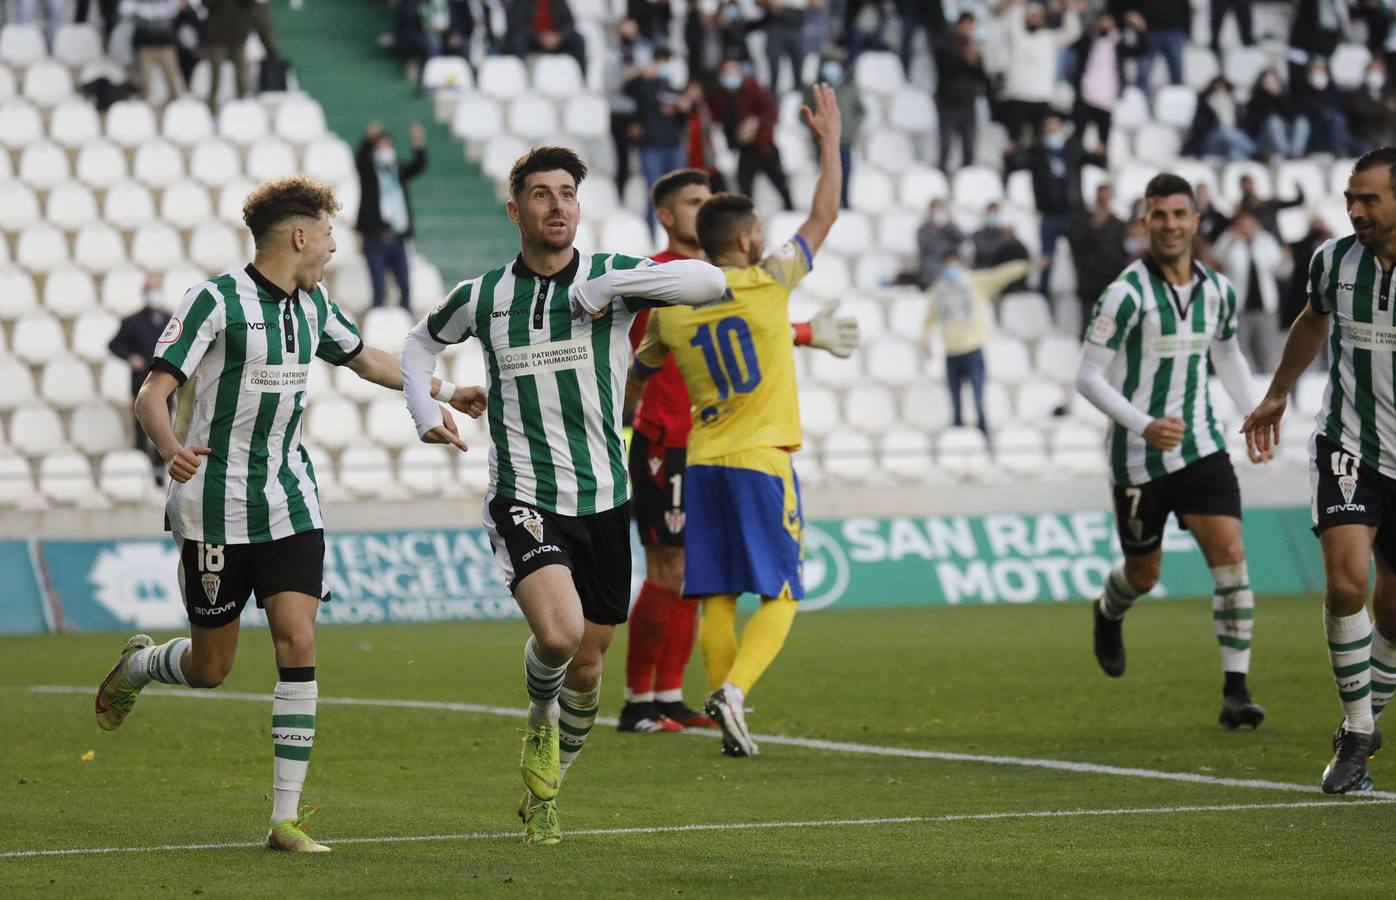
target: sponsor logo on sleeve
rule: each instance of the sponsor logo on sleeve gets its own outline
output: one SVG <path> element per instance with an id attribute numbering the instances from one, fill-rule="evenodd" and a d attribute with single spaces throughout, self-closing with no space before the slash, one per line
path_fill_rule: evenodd
<path id="1" fill-rule="evenodd" d="M 182 324 L 179 317 L 171 317 L 167 325 L 156 343 L 162 344 L 173 343 L 182 335 Z"/>
<path id="2" fill-rule="evenodd" d="M 1109 341 L 1116 333 L 1116 322 L 1107 315 L 1097 315 L 1092 325 L 1090 335 L 1090 340 L 1096 343 L 1103 344 Z"/>

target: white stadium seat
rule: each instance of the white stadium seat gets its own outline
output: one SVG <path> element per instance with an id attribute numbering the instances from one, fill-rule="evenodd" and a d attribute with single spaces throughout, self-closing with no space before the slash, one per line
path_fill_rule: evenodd
<path id="1" fill-rule="evenodd" d="M 1065 407 L 1067 399 L 1062 387 L 1057 383 L 1049 381 L 1032 381 L 1018 387 L 1015 399 L 1015 418 L 1022 422 L 1042 422 L 1049 421 L 1056 411 Z"/>
<path id="2" fill-rule="evenodd" d="M 9 100 L 16 96 L 17 92 L 17 87 L 13 73 L 7 66 L 0 64 L 0 100 Z"/>
<path id="3" fill-rule="evenodd" d="M 0 182 L 0 230 L 13 232 L 40 221 L 40 212 L 38 201 L 33 189 L 19 179 Z"/>
<path id="4" fill-rule="evenodd" d="M 877 219 L 877 231 L 876 236 L 879 248 L 887 252 L 906 258 L 912 257 L 918 252 L 917 233 L 924 220 L 924 215 L 901 209 L 891 209 L 880 214 Z"/>
<path id="5" fill-rule="evenodd" d="M 40 141 L 25 147 L 21 154 L 18 170 L 19 178 L 38 190 L 50 189 L 71 177 L 71 172 L 67 152 L 56 144 L 48 141 Z"/>
<path id="6" fill-rule="evenodd" d="M 27 364 L 16 358 L 0 356 L 0 411 L 10 411 L 33 401 L 36 395 L 36 389 L 31 371 Z"/>
<path id="7" fill-rule="evenodd" d="M 171 314 L 178 306 L 189 289 L 204 282 L 213 274 L 205 269 L 191 265 L 181 260 L 164 272 L 161 287 L 161 294 L 157 307 Z"/>
<path id="8" fill-rule="evenodd" d="M 231 143 L 219 138 L 212 138 L 201 143 L 194 148 L 190 162 L 190 175 L 199 181 L 211 187 L 220 187 L 241 176 L 242 166 L 237 150 Z"/>
<path id="9" fill-rule="evenodd" d="M 462 492 L 454 477 L 451 454 L 459 451 L 444 446 L 415 443 L 404 448 L 399 455 L 399 479 L 403 486 L 415 496 L 432 498 L 459 496 Z"/>
<path id="10" fill-rule="evenodd" d="M 844 210 L 839 216 L 830 230 L 824 247 L 846 257 L 854 257 L 870 249 L 874 242 L 872 229 L 867 214 L 854 210 Z"/>
<path id="11" fill-rule="evenodd" d="M 861 93 L 884 97 L 894 95 L 905 83 L 904 71 L 900 59 L 892 52 L 866 52 L 859 55 L 854 68 L 855 83 Z"/>
<path id="12" fill-rule="evenodd" d="M 799 398 L 802 425 L 806 433 L 821 437 L 831 434 L 843 426 L 841 419 L 838 400 L 834 392 L 821 387 L 800 385 Z"/>
<path id="13" fill-rule="evenodd" d="M 75 266 L 67 266 L 49 273 L 45 279 L 43 298 L 43 306 L 52 313 L 64 319 L 70 319 L 97 308 L 97 291 L 91 275 L 86 271 Z"/>
<path id="14" fill-rule="evenodd" d="M 534 57 L 532 64 L 533 70 L 530 82 L 533 90 L 545 96 L 570 103 L 570 98 L 578 93 L 584 84 L 584 75 L 576 61 L 572 57 L 560 54 L 546 54 Z"/>
<path id="15" fill-rule="evenodd" d="M 28 509 L 42 509 L 47 505 L 35 487 L 30 466 L 25 459 L 11 452 L 0 451 L 0 506 L 13 507 Z"/>
<path id="16" fill-rule="evenodd" d="M 1074 475 L 1092 475 L 1103 472 L 1106 466 L 1103 445 L 1104 429 L 1073 422 L 1058 424 L 1051 432 L 1049 438 L 1052 467 L 1063 474 Z"/>
<path id="17" fill-rule="evenodd" d="M 396 500 L 406 495 L 397 481 L 388 452 L 382 448 L 374 446 L 350 446 L 340 455 L 339 466 L 341 483 L 352 496 L 363 498 Z"/>
<path id="18" fill-rule="evenodd" d="M 356 177 L 356 171 L 353 153 L 348 144 L 335 135 L 323 135 L 310 141 L 305 148 L 304 155 L 303 169 L 306 174 L 318 180 L 333 183 Z"/>
<path id="19" fill-rule="evenodd" d="M 126 245 L 119 232 L 110 224 L 103 222 L 91 222 L 79 229 L 74 239 L 74 262 L 89 272 L 98 273 L 105 273 L 126 263 Z"/>
<path id="20" fill-rule="evenodd" d="M 165 272 L 183 260 L 184 249 L 178 233 L 165 223 L 154 221 L 141 226 L 136 232 L 132 240 L 131 253 L 131 260 L 148 271 Z"/>
<path id="21" fill-rule="evenodd" d="M 122 449 L 130 446 L 131 440 L 127 428 L 129 417 L 127 409 L 120 410 L 103 401 L 91 400 L 71 411 L 70 441 L 85 453 L 101 454 Z"/>
<path id="22" fill-rule="evenodd" d="M 891 429 L 882 436 L 879 442 L 879 456 L 883 469 L 899 481 L 923 482 L 932 478 L 934 473 L 931 445 L 926 433 L 910 428 L 899 426 Z"/>
<path id="23" fill-rule="evenodd" d="M 105 402 L 124 408 L 129 407 L 133 400 L 131 389 L 131 371 L 128 364 L 109 356 L 101 363 L 97 379 L 99 396 Z"/>
<path id="24" fill-rule="evenodd" d="M 1150 115 L 1147 98 L 1137 87 L 1131 85 L 1123 88 L 1114 110 L 1112 123 L 1115 128 L 1125 132 L 1132 132 L 1148 121 Z"/>
<path id="25" fill-rule="evenodd" d="M 109 355 L 108 345 L 117 332 L 120 322 L 118 318 L 107 311 L 99 309 L 89 309 L 78 317 L 74 324 L 72 343 L 74 352 L 87 363 L 103 363 Z"/>
<path id="26" fill-rule="evenodd" d="M 506 184 L 508 174 L 516 160 L 530 149 L 529 143 L 507 134 L 502 134 L 489 139 L 480 160 L 482 171 L 498 185 Z"/>
<path id="27" fill-rule="evenodd" d="M 242 245 L 236 232 L 226 223 L 213 221 L 203 223 L 195 228 L 190 236 L 188 255 L 190 260 L 198 267 L 210 273 L 216 273 L 226 271 L 236 266 L 242 255 Z"/>
<path id="28" fill-rule="evenodd" d="M 351 399 L 320 397 L 307 406 L 305 426 L 307 439 L 334 450 L 342 449 L 363 439 L 363 429 L 358 406 Z"/>
<path id="29" fill-rule="evenodd" d="M 247 175 L 256 181 L 262 182 L 295 174 L 299 171 L 299 163 L 293 148 L 285 142 L 275 138 L 266 138 L 255 143 L 249 148 L 246 164 Z"/>
<path id="30" fill-rule="evenodd" d="M 137 182 L 126 180 L 114 184 L 107 190 L 104 201 L 103 218 L 108 222 L 123 230 L 132 230 L 154 219 L 155 209 L 150 189 Z"/>
<path id="31" fill-rule="evenodd" d="M 48 499 L 56 503 L 84 508 L 100 508 L 105 501 L 94 483 L 90 462 L 83 456 L 68 449 L 46 456 L 40 461 L 38 478 L 39 490 Z"/>
<path id="32" fill-rule="evenodd" d="M 86 222 L 94 220 L 98 217 L 96 201 L 91 191 L 78 181 L 66 181 L 52 188 L 49 192 L 46 207 L 46 219 L 66 231 L 73 231 Z"/>
<path id="33" fill-rule="evenodd" d="M 1250 91 L 1264 69 L 1273 64 L 1267 56 L 1265 50 L 1258 46 L 1232 46 L 1225 51 L 1222 66 L 1223 75 L 1233 86 L 1239 100 L 1249 100 Z"/>
<path id="34" fill-rule="evenodd" d="M 858 167 L 853 170 L 849 186 L 849 201 L 852 208 L 875 216 L 896 205 L 895 188 L 891 176 L 881 171 L 868 167 Z"/>
<path id="35" fill-rule="evenodd" d="M 1184 79 L 1187 86 L 1199 95 L 1203 93 L 1208 85 L 1221 73 L 1220 63 L 1209 47 L 1190 43 L 1184 46 Z"/>
<path id="36" fill-rule="evenodd" d="M 999 322 L 1005 332 L 1026 341 L 1035 340 L 1048 334 L 1052 327 L 1051 308 L 1046 298 L 1036 293 L 1014 293 L 1002 296 L 999 306 Z"/>
<path id="37" fill-rule="evenodd" d="M 25 98 L 41 109 L 50 109 L 72 96 L 73 92 L 72 77 L 68 68 L 60 63 L 46 60 L 37 62 L 26 70 L 23 81 L 22 92 Z"/>
<path id="38" fill-rule="evenodd" d="M 99 487 L 104 494 L 118 503 L 148 503 L 157 501 L 164 496 L 155 486 L 151 461 L 143 452 L 132 449 L 117 449 L 105 454 L 101 461 L 98 478 Z"/>
<path id="39" fill-rule="evenodd" d="M 848 265 L 843 257 L 824 253 L 818 258 L 812 271 L 800 282 L 800 287 L 811 296 L 823 300 L 831 300 L 841 297 L 849 290 L 852 280 Z"/>
<path id="40" fill-rule="evenodd" d="M 26 313 L 38 308 L 38 299 L 33 280 L 29 273 L 14 267 L 0 267 L 0 320 L 13 320 Z M 0 359 L 5 355 L 0 352 Z"/>
<path id="41" fill-rule="evenodd" d="M 967 210 L 972 210 L 977 214 L 981 212 L 989 202 L 1002 201 L 1004 197 L 1004 187 L 1002 177 L 998 172 L 983 166 L 966 166 L 955 172 L 953 180 L 953 197 L 956 205 Z"/>
<path id="42" fill-rule="evenodd" d="M 446 290 L 439 270 L 423 257 L 414 255 L 410 262 L 410 280 L 412 292 L 411 311 L 414 323 L 440 305 L 445 300 Z"/>
<path id="43" fill-rule="evenodd" d="M 93 25 L 66 23 L 60 26 L 54 38 L 52 49 L 53 58 L 71 68 L 77 69 L 103 58 L 102 42 L 100 30 Z"/>
<path id="44" fill-rule="evenodd" d="M 1220 185 L 1221 196 L 1229 204 L 1234 206 L 1240 199 L 1240 182 L 1243 176 L 1249 176 L 1253 179 L 1256 193 L 1262 198 L 1271 198 L 1274 194 L 1269 168 L 1257 161 L 1236 161 L 1227 163 L 1223 170 Z"/>
<path id="45" fill-rule="evenodd" d="M 234 100 L 221 104 L 217 121 L 219 133 L 224 139 L 243 146 L 249 146 L 267 137 L 269 128 L 266 111 L 261 104 L 254 100 Z"/>
<path id="46" fill-rule="evenodd" d="M 1328 65 L 1333 83 L 1341 89 L 1350 90 L 1361 86 L 1368 66 L 1371 60 L 1371 54 L 1366 46 L 1356 43 L 1343 43 L 1338 46 L 1328 61 Z"/>
<path id="47" fill-rule="evenodd" d="M 96 109 L 84 98 L 73 98 L 60 103 L 52 112 L 49 125 L 49 137 L 61 146 L 70 150 L 78 149 L 90 142 L 98 139 L 101 134 L 101 121 Z"/>
<path id="48" fill-rule="evenodd" d="M 413 421 L 402 399 L 389 396 L 383 396 L 371 403 L 366 412 L 366 427 L 368 436 L 378 445 L 392 449 L 399 449 L 418 444 L 419 440 Z"/>
<path id="49" fill-rule="evenodd" d="M 607 216 L 600 233 L 600 246 L 611 252 L 643 256 L 648 256 L 655 244 L 651 231 L 643 218 L 633 213 L 622 211 L 617 211 Z"/>
<path id="50" fill-rule="evenodd" d="M 1006 384 L 1019 384 L 1029 379 L 1032 373 L 1026 348 L 1022 342 L 1007 336 L 995 336 L 984 348 L 985 361 L 987 375 L 990 380 Z"/>
<path id="51" fill-rule="evenodd" d="M 1182 144 L 1182 137 L 1178 131 L 1165 125 L 1147 124 L 1136 131 L 1134 146 L 1134 157 L 1138 160 L 1163 168 L 1170 167 L 1180 156 Z"/>
<path id="52" fill-rule="evenodd" d="M 428 93 L 443 91 L 464 93 L 474 88 L 474 78 L 467 61 L 459 56 L 435 56 L 427 60 L 422 70 L 421 83 L 422 89 Z"/>
<path id="53" fill-rule="evenodd" d="M 1074 382 L 1080 359 L 1080 342 L 1073 338 L 1062 335 L 1048 334 L 1036 343 L 1034 358 L 1034 368 L 1037 374 L 1063 384 L 1070 384 Z"/>
<path id="54" fill-rule="evenodd" d="M 551 101 L 544 97 L 535 95 L 522 95 L 513 99 L 508 105 L 506 126 L 511 133 L 530 141 L 540 141 L 555 133 L 558 129 L 558 120 L 555 107 Z"/>
<path id="55" fill-rule="evenodd" d="M 141 101 L 131 100 L 123 100 L 112 105 L 106 115 L 106 133 L 108 138 L 124 148 L 133 149 L 148 141 L 155 139 L 157 132 L 155 116 L 150 106 Z"/>
<path id="56" fill-rule="evenodd" d="M 181 230 L 190 229 L 210 219 L 213 214 L 212 205 L 207 187 L 192 180 L 184 180 L 170 184 L 162 193 L 160 207 L 160 217 Z"/>
<path id="57" fill-rule="evenodd" d="M 527 70 L 522 60 L 512 55 L 486 56 L 478 68 L 477 87 L 485 95 L 499 99 L 510 99 L 524 93 L 527 89 L 528 81 Z"/>
<path id="58" fill-rule="evenodd" d="M 495 137 L 503 131 L 504 125 L 503 112 L 498 102 L 488 97 L 472 95 L 464 99 L 457 105 L 452 121 L 451 130 L 454 135 L 470 144 L 478 145 L 482 153 L 484 143 Z M 475 153 L 472 158 L 479 159 L 481 153 Z"/>
<path id="59" fill-rule="evenodd" d="M 604 137 L 609 131 L 609 104 L 604 96 L 593 94 L 578 94 L 562 102 L 562 128 L 563 132 L 574 137 L 585 139 L 596 139 Z"/>
<path id="60" fill-rule="evenodd" d="M 914 134 L 927 134 L 935 130 L 937 118 L 929 92 L 915 88 L 908 88 L 897 91 L 888 102 L 887 115 L 887 122 L 893 129 Z"/>
<path id="61" fill-rule="evenodd" d="M 1034 428 L 1018 425 L 1001 428 L 994 434 L 994 462 L 1007 473 L 1012 475 L 1041 477 L 1048 467 L 1045 443 L 1041 432 Z"/>
<path id="62" fill-rule="evenodd" d="M 993 466 L 984 434 L 975 427 L 948 427 L 939 434 L 936 441 L 937 460 L 940 468 L 956 475 L 973 477 L 981 475 Z"/>
<path id="63" fill-rule="evenodd" d="M 828 436 L 821 444 L 825 472 L 830 482 L 846 484 L 872 484 L 886 481 L 886 477 L 879 469 L 872 439 L 866 434 L 849 431 L 838 431 Z"/>
<path id="64" fill-rule="evenodd" d="M 878 383 L 895 388 L 903 388 L 915 383 L 921 378 L 920 354 L 915 345 L 905 338 L 888 336 L 873 343 L 865 343 L 860 353 L 865 357 L 868 375 Z"/>
<path id="65" fill-rule="evenodd" d="M 864 348 L 882 338 L 887 332 L 886 310 L 883 301 L 864 295 L 850 292 L 844 295 L 837 309 L 837 315 L 851 317 L 857 320 L 860 330 L 860 342 Z M 861 349 L 854 356 L 868 358 L 869 350 Z"/>
<path id="66" fill-rule="evenodd" d="M 212 137 L 215 133 L 214 121 L 207 104 L 192 98 L 188 97 L 173 101 L 165 107 L 162 117 L 161 132 L 165 139 L 181 147 L 192 147 Z"/>
<path id="67" fill-rule="evenodd" d="M 101 296 L 102 307 L 119 317 L 124 317 L 140 310 L 144 304 L 143 294 L 146 277 L 144 272 L 128 264 L 123 264 L 109 270 L 102 279 Z"/>
<path id="68" fill-rule="evenodd" d="M 129 177 L 125 155 L 117 145 L 107 140 L 95 140 L 83 145 L 79 151 L 76 166 L 77 177 L 85 183 L 95 188 L 106 188 Z"/>
<path id="69" fill-rule="evenodd" d="M 63 332 L 58 320 L 46 311 L 34 311 L 21 316 L 14 322 L 11 332 L 12 352 L 18 358 L 33 365 L 39 365 L 64 354 L 66 350 Z"/>
<path id="70" fill-rule="evenodd" d="M 867 131 L 863 140 L 863 155 L 866 161 L 888 172 L 904 171 L 916 161 L 918 157 L 912 138 L 907 134 L 889 129 Z"/>
<path id="71" fill-rule="evenodd" d="M 1169 126 L 1179 131 L 1185 131 L 1191 127 L 1198 102 L 1198 95 L 1196 91 L 1184 85 L 1168 85 L 1159 89 L 1154 98 L 1154 118 L 1160 124 Z"/>
<path id="72" fill-rule="evenodd" d="M 10 443 L 19 452 L 29 457 L 40 456 L 65 447 L 65 441 L 61 419 L 53 409 L 46 405 L 32 403 L 13 410 L 10 422 Z"/>
<path id="73" fill-rule="evenodd" d="M 326 123 L 323 110 L 319 103 L 307 97 L 299 96 L 280 104 L 277 109 L 274 121 L 274 130 L 277 136 L 295 145 L 302 145 L 323 137 L 326 133 Z"/>
<path id="74" fill-rule="evenodd" d="M 184 159 L 180 149 L 170 142 L 160 139 L 154 139 L 141 144 L 136 150 L 132 170 L 135 179 L 153 188 L 162 188 L 184 177 Z"/>
<path id="75" fill-rule="evenodd" d="M 897 423 L 895 398 L 890 390 L 880 385 L 862 385 L 853 387 L 846 392 L 843 405 L 844 411 L 843 419 L 849 426 L 870 434 L 880 434 Z"/>
<path id="76" fill-rule="evenodd" d="M 11 150 L 20 149 L 40 139 L 44 132 L 43 123 L 37 111 L 26 102 L 16 99 L 0 102 L 0 145 Z"/>
<path id="77" fill-rule="evenodd" d="M 242 211 L 244 203 L 247 197 L 257 185 L 249 179 L 239 177 L 220 187 L 218 195 L 217 208 L 218 219 L 237 225 L 243 225 Z"/>
<path id="78" fill-rule="evenodd" d="M 397 306 L 382 306 L 370 310 L 361 318 L 361 333 L 366 344 L 372 346 L 399 349 L 416 322 L 409 311 Z"/>
<path id="79" fill-rule="evenodd" d="M 68 410 L 91 399 L 96 393 L 96 387 L 89 364 L 74 356 L 64 355 L 51 360 L 44 365 L 40 380 L 40 392 L 46 402 L 58 410 Z"/>
<path id="80" fill-rule="evenodd" d="M 906 423 L 928 433 L 936 433 L 947 427 L 951 420 L 951 408 L 948 392 L 943 384 L 922 383 L 914 385 L 902 392 L 901 401 L 901 420 Z"/>
<path id="81" fill-rule="evenodd" d="M 19 234 L 14 260 L 22 267 L 36 273 L 46 273 L 68 262 L 68 243 L 62 232 L 47 222 L 38 222 L 25 227 Z"/>
<path id="82" fill-rule="evenodd" d="M 30 24 L 6 24 L 0 31 L 0 62 L 16 68 L 24 68 L 45 59 L 48 55 L 44 34 L 38 25 Z"/>
<path id="83" fill-rule="evenodd" d="M 1298 191 L 1302 191 L 1306 199 L 1311 202 L 1323 198 L 1327 187 L 1327 178 L 1319 164 L 1311 160 L 1280 160 L 1275 167 L 1275 195 L 1286 200 L 1296 196 Z"/>

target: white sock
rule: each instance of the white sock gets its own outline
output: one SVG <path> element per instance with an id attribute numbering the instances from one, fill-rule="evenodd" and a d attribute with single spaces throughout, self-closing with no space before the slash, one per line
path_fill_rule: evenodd
<path id="1" fill-rule="evenodd" d="M 1132 606 L 1140 594 L 1130 583 L 1125 574 L 1125 565 L 1122 560 L 1114 565 L 1107 576 L 1102 594 L 1097 602 L 1101 611 L 1106 618 L 1115 621 L 1119 621 Z"/>
<path id="2" fill-rule="evenodd" d="M 274 804 L 272 814 L 272 823 L 298 818 L 298 807 L 314 742 L 318 683 L 311 681 L 279 681 L 275 687 L 272 723 L 272 736 L 274 747 Z"/>
<path id="3" fill-rule="evenodd" d="M 188 638 L 175 638 L 163 644 L 140 650 L 128 657 L 126 673 L 133 683 L 141 687 L 153 681 L 165 684 L 189 686 L 182 673 L 183 655 L 193 642 Z"/>
<path id="4" fill-rule="evenodd" d="M 683 698 L 683 694 L 682 689 L 673 689 L 665 691 L 656 691 L 654 697 L 658 702 L 667 703 L 682 702 Z"/>
<path id="5" fill-rule="evenodd" d="M 1396 644 L 1390 641 L 1374 628 L 1372 632 L 1371 657 L 1371 700 L 1374 719 L 1378 718 L 1396 690 Z"/>
<path id="6" fill-rule="evenodd" d="M 525 646 L 526 687 L 530 698 L 529 715 L 530 726 L 555 725 L 560 720 L 557 700 L 570 659 L 557 667 L 547 666 L 535 653 L 536 639 L 531 636 Z"/>
<path id="7" fill-rule="evenodd" d="M 559 722 L 560 734 L 560 763 L 563 777 L 581 752 L 591 731 L 599 709 L 599 684 L 588 692 L 579 692 L 563 687 L 559 696 L 559 702 L 561 717 Z"/>
<path id="8" fill-rule="evenodd" d="M 1371 647 L 1373 630 L 1365 608 L 1355 614 L 1343 617 L 1336 616 L 1324 608 L 1324 624 L 1330 658 L 1344 712 L 1346 729 L 1358 733 L 1371 734 L 1375 727 L 1372 704 L 1370 675 Z"/>
<path id="9" fill-rule="evenodd" d="M 1224 672 L 1248 673 L 1253 633 L 1254 597 L 1250 589 L 1246 562 L 1211 568 L 1215 587 L 1212 603 L 1214 629 L 1221 653 Z"/>
<path id="10" fill-rule="evenodd" d="M 627 703 L 642 703 L 651 702 L 656 699 L 656 693 L 652 691 L 646 692 L 636 692 L 627 687 L 625 690 L 625 699 Z"/>

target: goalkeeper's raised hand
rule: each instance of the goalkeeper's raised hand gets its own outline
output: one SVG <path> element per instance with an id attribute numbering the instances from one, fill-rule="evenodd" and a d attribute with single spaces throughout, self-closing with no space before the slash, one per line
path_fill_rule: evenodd
<path id="1" fill-rule="evenodd" d="M 852 317 L 835 317 L 838 301 L 834 300 L 821 309 L 808 323 L 810 331 L 810 346 L 821 348 L 840 358 L 849 358 L 859 345 L 860 333 L 858 321 Z"/>

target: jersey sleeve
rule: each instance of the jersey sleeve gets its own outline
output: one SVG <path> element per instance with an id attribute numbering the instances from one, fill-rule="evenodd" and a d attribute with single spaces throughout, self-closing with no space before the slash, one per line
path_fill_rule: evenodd
<path id="1" fill-rule="evenodd" d="M 347 319 L 330 296 L 327 288 L 322 284 L 316 289 L 322 299 L 324 308 L 320 321 L 320 331 L 318 347 L 316 351 L 317 358 L 336 366 L 346 364 L 362 351 L 364 344 L 359 332 L 355 325 Z"/>
<path id="2" fill-rule="evenodd" d="M 473 332 L 473 324 L 475 315 L 476 281 L 464 281 L 459 284 L 449 293 L 444 302 L 430 313 L 425 320 L 428 332 L 432 338 L 442 344 L 458 344 L 470 337 Z"/>
<path id="3" fill-rule="evenodd" d="M 769 274 L 783 287 L 789 292 L 813 269 L 812 255 L 808 246 L 802 237 L 797 234 L 761 260 L 759 266 Z"/>
<path id="4" fill-rule="evenodd" d="M 646 268 L 659 265 L 655 260 L 618 254 L 613 254 L 610 259 L 609 270 L 613 271 Z M 653 308 L 660 305 L 647 298 L 626 296 L 620 298 L 620 304 L 629 314 L 637 314 L 642 310 Z"/>
<path id="5" fill-rule="evenodd" d="M 1313 255 L 1309 264 L 1307 283 L 1308 302 L 1316 312 L 1327 315 L 1332 313 L 1335 307 L 1332 294 L 1328 289 L 1328 265 L 1326 257 L 1333 249 L 1333 244 L 1329 242 L 1319 246 Z"/>
<path id="6" fill-rule="evenodd" d="M 636 352 L 635 359 L 635 368 L 646 375 L 652 375 L 661 369 L 670 351 L 660 338 L 659 315 L 651 312 L 644 336 Z"/>
<path id="7" fill-rule="evenodd" d="M 212 286 L 205 282 L 187 292 L 157 342 L 152 368 L 165 371 L 175 376 L 182 386 L 192 375 L 210 346 L 227 324 L 225 311 Z"/>
<path id="8" fill-rule="evenodd" d="M 1235 337 L 1238 331 L 1237 306 L 1236 293 L 1233 285 L 1225 276 L 1218 274 L 1216 278 L 1216 286 L 1221 296 L 1221 314 L 1219 318 L 1216 336 L 1219 340 L 1226 341 Z"/>
<path id="9" fill-rule="evenodd" d="M 1118 350 L 1133 323 L 1138 311 L 1138 300 L 1124 282 L 1116 282 L 1108 287 L 1097 302 L 1085 335 L 1086 342 L 1112 350 Z"/>

